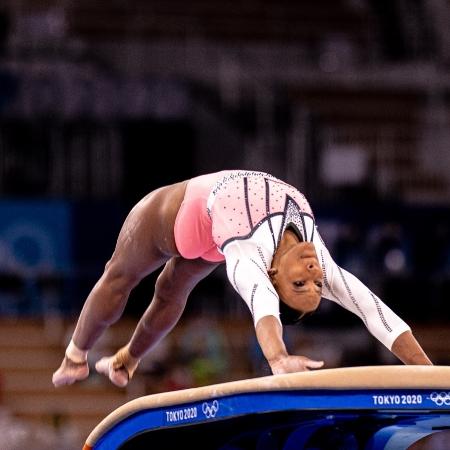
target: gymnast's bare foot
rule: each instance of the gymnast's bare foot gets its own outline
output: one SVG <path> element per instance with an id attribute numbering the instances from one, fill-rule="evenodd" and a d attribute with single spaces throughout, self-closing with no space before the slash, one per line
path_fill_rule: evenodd
<path id="1" fill-rule="evenodd" d="M 104 357 L 97 362 L 95 366 L 97 371 L 98 372 L 108 377 L 112 383 L 119 387 L 125 387 L 133 375 L 139 363 L 139 359 L 130 355 L 127 345 L 118 351 L 114 356 Z"/>
<path id="2" fill-rule="evenodd" d="M 95 367 L 98 372 L 106 376 L 110 379 L 112 383 L 119 387 L 124 387 L 128 384 L 129 380 L 129 375 L 127 370 L 123 364 L 117 367 L 116 355 L 101 358 L 96 364 Z"/>
<path id="3" fill-rule="evenodd" d="M 87 378 L 89 374 L 89 367 L 87 361 L 79 363 L 74 362 L 66 356 L 58 370 L 54 372 L 52 379 L 54 386 L 57 387 L 66 385 L 70 385 L 77 381 L 83 380 Z"/>

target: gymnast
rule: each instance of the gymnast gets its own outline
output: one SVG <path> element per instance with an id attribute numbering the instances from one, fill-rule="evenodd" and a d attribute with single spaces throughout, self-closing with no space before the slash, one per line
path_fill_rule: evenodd
<path id="1" fill-rule="evenodd" d="M 369 331 L 405 364 L 431 365 L 431 362 L 413 335 L 409 326 L 359 280 L 335 263 L 320 236 L 308 201 L 297 189 L 269 174 L 254 171 L 231 170 L 203 175 L 158 189 L 148 194 L 131 209 L 120 231 L 115 249 L 101 276 L 86 299 L 61 365 L 52 376 L 54 386 L 68 385 L 89 376 L 87 354 L 102 333 L 121 317 L 131 291 L 146 276 L 165 265 L 157 279 L 153 299 L 139 321 L 129 342 L 112 356 L 101 358 L 95 365 L 97 371 L 105 375 L 116 385 L 122 387 L 127 385 L 143 356 L 168 334 L 182 316 L 190 291 L 220 264 L 225 262 L 228 280 L 248 306 L 252 316 L 258 342 L 273 374 L 319 369 L 324 363 L 304 356 L 288 354 L 282 335 L 282 325 L 295 323 L 318 308 L 322 297 L 335 302 L 360 317 Z"/>

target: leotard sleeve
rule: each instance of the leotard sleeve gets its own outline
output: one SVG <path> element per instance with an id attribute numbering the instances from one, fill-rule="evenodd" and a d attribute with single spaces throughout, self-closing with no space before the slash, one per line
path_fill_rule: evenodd
<path id="1" fill-rule="evenodd" d="M 227 276 L 231 284 L 247 305 L 252 315 L 255 328 L 260 319 L 265 316 L 271 315 L 275 317 L 280 321 L 279 314 L 279 297 L 271 282 L 267 272 L 271 262 L 268 258 L 267 253 L 253 243 L 249 242 L 236 241 L 227 245 L 224 250 Z"/>
<path id="2" fill-rule="evenodd" d="M 337 265 L 331 256 L 316 227 L 313 240 L 322 269 L 324 279 L 322 296 L 327 299 L 335 302 L 341 306 L 359 316 L 371 334 L 375 337 L 390 350 L 397 337 L 404 332 L 410 330 L 409 326 L 396 314 L 377 296 L 354 275 Z"/>

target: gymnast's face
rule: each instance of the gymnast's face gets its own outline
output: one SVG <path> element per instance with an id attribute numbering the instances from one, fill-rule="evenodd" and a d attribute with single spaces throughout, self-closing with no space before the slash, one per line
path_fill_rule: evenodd
<path id="1" fill-rule="evenodd" d="M 272 267 L 269 272 L 272 283 L 281 299 L 290 307 L 296 310 L 302 315 L 308 314 L 316 310 L 320 302 L 322 289 L 323 275 L 313 243 L 307 242 L 301 242 L 294 245 L 276 259 L 276 263 Z"/>

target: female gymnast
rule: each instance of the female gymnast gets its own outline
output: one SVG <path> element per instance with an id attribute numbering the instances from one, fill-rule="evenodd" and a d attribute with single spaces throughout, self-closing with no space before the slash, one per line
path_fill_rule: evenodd
<path id="1" fill-rule="evenodd" d="M 288 354 L 282 336 L 282 324 L 293 323 L 317 309 L 322 297 L 335 302 L 360 317 L 369 331 L 405 364 L 432 364 L 412 333 L 410 327 L 359 280 L 334 262 L 320 236 L 308 201 L 297 189 L 267 173 L 238 170 L 229 170 L 200 176 L 152 191 L 135 205 L 122 226 L 113 255 L 86 300 L 61 365 L 53 375 L 54 386 L 68 385 L 89 376 L 87 354 L 101 334 L 122 315 L 131 290 L 145 277 L 165 264 L 156 282 L 153 299 L 140 320 L 129 342 L 114 355 L 100 359 L 96 364 L 96 370 L 105 375 L 117 386 L 126 386 L 144 355 L 173 328 L 183 313 L 188 296 L 197 283 L 225 261 L 228 280 L 248 306 L 252 314 L 257 340 L 274 374 L 286 373 L 321 368 L 324 362 Z"/>

